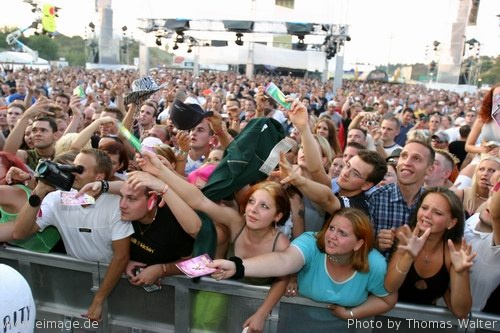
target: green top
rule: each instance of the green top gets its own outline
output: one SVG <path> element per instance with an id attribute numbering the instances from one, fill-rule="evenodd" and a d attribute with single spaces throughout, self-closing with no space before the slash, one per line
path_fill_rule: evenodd
<path id="1" fill-rule="evenodd" d="M 61 238 L 56 228 L 52 226 L 46 228 L 41 232 L 39 232 L 24 240 L 10 241 L 9 244 L 12 244 L 34 252 L 47 253 L 51 250 L 60 239 Z M 12 221 L 17 218 L 18 213 L 11 213 L 5 212 L 0 205 L 0 223 L 4 223 Z M 28 199 L 31 193 L 31 189 L 23 185 L 13 185 L 25 191 Z"/>

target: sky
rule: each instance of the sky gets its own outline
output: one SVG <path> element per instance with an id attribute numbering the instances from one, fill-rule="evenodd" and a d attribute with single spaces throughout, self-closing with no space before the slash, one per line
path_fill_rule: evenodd
<path id="1" fill-rule="evenodd" d="M 139 1 L 121 0 L 96 0 L 100 1 L 112 1 L 115 34 L 121 34 L 121 27 L 126 25 L 132 33 L 134 38 L 143 40 L 154 45 L 154 34 L 145 35 L 139 30 L 135 29 L 140 23 L 137 18 L 235 19 L 250 20 L 348 24 L 351 41 L 346 44 L 344 54 L 346 62 L 378 65 L 392 63 L 429 63 L 433 57 L 431 44 L 435 41 L 440 41 L 444 46 L 451 36 L 451 24 L 457 18 L 456 0 L 295 0 L 295 9 L 291 11 L 276 9 L 273 0 L 255 0 L 252 8 L 252 0 L 214 0 L 210 1 L 190 0 L 177 1 L 167 0 L 143 0 Z M 478 26 L 467 28 L 464 41 L 474 38 L 481 43 L 480 55 L 495 56 L 500 55 L 500 13 L 500 0 L 481 0 L 478 16 Z M 85 28 L 90 21 L 97 23 L 97 14 L 95 10 L 95 0 L 53 0 L 48 2 L 61 7 L 57 21 L 58 31 L 68 36 L 79 35 L 85 37 Z M 0 26 L 6 25 L 24 27 L 28 26 L 34 18 L 29 5 L 20 0 L 9 0 L 9 12 L 4 11 L 0 12 Z"/>

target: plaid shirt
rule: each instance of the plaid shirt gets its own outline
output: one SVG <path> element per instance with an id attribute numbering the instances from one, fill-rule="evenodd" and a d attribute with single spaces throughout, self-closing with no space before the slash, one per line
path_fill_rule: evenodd
<path id="1" fill-rule="evenodd" d="M 418 200 L 424 189 L 422 187 L 413 204 L 409 208 L 405 201 L 399 188 L 395 183 L 383 186 L 372 193 L 368 200 L 368 204 L 373 223 L 374 223 L 375 234 L 377 235 L 381 229 L 386 229 L 397 228 L 409 221 L 411 214 L 415 212 Z"/>

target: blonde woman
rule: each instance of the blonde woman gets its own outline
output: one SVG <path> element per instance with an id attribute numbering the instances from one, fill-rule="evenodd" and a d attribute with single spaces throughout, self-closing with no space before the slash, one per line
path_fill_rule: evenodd
<path id="1" fill-rule="evenodd" d="M 472 186 L 467 188 L 454 190 L 455 194 L 459 197 L 463 204 L 464 210 L 467 218 L 474 214 L 481 204 L 482 204 L 488 200 L 491 186 L 490 180 L 495 171 L 500 168 L 500 159 L 496 157 L 487 155 L 481 159 L 475 170 L 472 180 Z"/>

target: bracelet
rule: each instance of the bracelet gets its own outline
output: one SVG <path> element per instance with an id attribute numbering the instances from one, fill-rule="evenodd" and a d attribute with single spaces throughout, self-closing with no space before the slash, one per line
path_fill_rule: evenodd
<path id="1" fill-rule="evenodd" d="M 109 185 L 108 181 L 104 180 L 100 180 L 101 184 L 101 193 L 105 193 L 109 191 Z"/>
<path id="2" fill-rule="evenodd" d="M 245 268 L 244 266 L 241 258 L 234 256 L 227 259 L 235 263 L 236 268 L 236 272 L 231 278 L 231 279 L 238 280 L 243 278 L 245 274 Z"/>
<path id="3" fill-rule="evenodd" d="M 182 156 L 187 156 L 188 154 L 189 153 L 183 150 L 179 149 L 178 148 L 177 153 Z"/>
<path id="4" fill-rule="evenodd" d="M 162 277 L 165 277 L 167 274 L 167 268 L 166 264 L 161 264 L 162 266 L 163 272 Z"/>
<path id="5" fill-rule="evenodd" d="M 405 272 L 401 271 L 401 270 L 399 267 L 400 258 L 396 263 L 395 268 L 398 273 L 405 275 L 410 271 L 408 270 Z"/>
<path id="6" fill-rule="evenodd" d="M 346 309 L 351 317 L 353 319 L 354 319 L 354 315 L 353 310 L 352 308 L 347 308 L 349 309 Z"/>
<path id="7" fill-rule="evenodd" d="M 165 195 L 169 190 L 169 185 L 167 184 L 166 183 L 162 191 L 158 193 L 162 196 Z"/>

